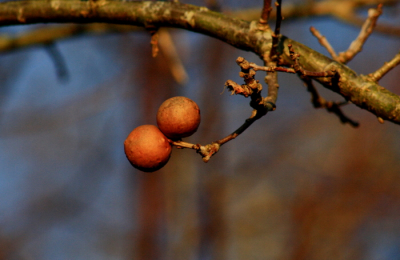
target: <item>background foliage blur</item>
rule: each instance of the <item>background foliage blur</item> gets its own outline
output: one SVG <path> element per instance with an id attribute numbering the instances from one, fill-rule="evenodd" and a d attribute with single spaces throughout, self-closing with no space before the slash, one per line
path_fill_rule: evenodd
<path id="1" fill-rule="evenodd" d="M 338 118 L 324 110 L 315 110 L 310 103 L 310 95 L 295 75 L 279 74 L 280 90 L 276 111 L 261 119 L 235 140 L 223 146 L 218 154 L 206 165 L 194 151 L 174 149 L 170 162 L 160 171 L 148 175 L 133 169 L 126 159 L 123 150 L 123 141 L 133 128 L 142 124 L 155 124 L 156 111 L 163 100 L 176 95 L 184 95 L 196 101 L 201 108 L 202 122 L 197 133 L 186 140 L 193 143 L 206 144 L 230 134 L 250 115 L 251 109 L 244 97 L 230 96 L 228 91 L 223 92 L 224 82 L 229 79 L 241 82 L 235 61 L 238 55 L 261 65 L 260 60 L 253 54 L 241 51 L 215 39 L 181 30 L 169 30 L 189 77 L 186 84 L 178 84 L 172 77 L 167 53 L 161 51 L 156 58 L 151 58 L 150 35 L 144 31 L 77 37 L 56 42 L 52 48 L 57 48 L 66 64 L 67 78 L 59 79 L 48 47 L 38 46 L 0 54 L 0 259 L 53 259 L 351 259 L 400 259 L 400 127 L 386 121 L 382 126 L 372 114 L 350 105 L 343 110 L 362 125 L 357 129 L 340 123 Z M 359 28 L 326 16 L 292 19 L 288 17 L 282 24 L 282 33 L 323 53 L 328 54 L 308 31 L 311 25 L 320 30 L 338 51 L 344 51 L 358 34 Z M 361 53 L 348 65 L 358 73 L 366 74 L 375 70 L 398 53 L 400 37 L 375 32 L 367 42 Z M 223 11 L 234 11 L 262 6 L 262 1 L 223 0 L 219 2 Z M 394 93 L 400 93 L 400 71 L 397 67 L 379 82 Z M 377 21 L 400 25 L 399 4 L 384 8 L 384 15 Z M 0 33 L 21 33 L 45 25 L 2 27 Z M 319 87 L 322 95 L 327 99 L 342 100 L 339 96 Z M 206 1 L 183 1 L 205 6 Z M 258 71 L 257 78 L 263 81 L 263 74 Z M 367 9 L 361 9 L 359 14 L 365 16 Z"/>

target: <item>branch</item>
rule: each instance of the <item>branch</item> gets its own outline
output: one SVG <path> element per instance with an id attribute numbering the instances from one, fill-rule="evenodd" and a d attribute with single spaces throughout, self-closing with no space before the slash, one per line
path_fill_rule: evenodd
<path id="1" fill-rule="evenodd" d="M 322 97 L 319 94 L 317 90 L 313 84 L 311 79 L 306 77 L 302 77 L 302 79 L 305 84 L 307 88 L 307 91 L 310 92 L 311 96 L 311 101 L 315 109 L 316 108 L 326 108 L 327 111 L 333 113 L 337 116 L 338 116 L 341 121 L 343 124 L 348 123 L 352 126 L 354 127 L 358 127 L 359 123 L 355 121 L 354 121 L 348 117 L 341 111 L 340 107 L 344 105 L 348 104 L 348 102 L 339 102 L 327 101 Z"/>
<path id="2" fill-rule="evenodd" d="M 45 49 L 48 53 L 52 60 L 55 66 L 56 70 L 57 77 L 62 81 L 67 81 L 69 77 L 69 75 L 65 60 L 61 53 L 55 44 L 56 43 L 48 43 L 45 47 Z"/>
<path id="3" fill-rule="evenodd" d="M 387 62 L 379 69 L 373 73 L 369 74 L 368 76 L 371 80 L 376 82 L 378 81 L 387 73 L 392 69 L 398 65 L 400 64 L 400 52 L 398 53 L 397 53 L 391 61 Z"/>
<path id="4" fill-rule="evenodd" d="M 325 47 L 325 48 L 334 60 L 338 61 L 338 57 L 334 49 L 330 44 L 326 37 L 321 34 L 315 27 L 311 26 L 310 29 L 311 33 L 317 38 L 321 46 Z"/>
<path id="5" fill-rule="evenodd" d="M 270 30 L 262 31 L 257 28 L 257 22 L 249 22 L 229 17 L 220 13 L 210 11 L 206 8 L 172 2 L 142 2 L 102 1 L 97 2 L 72 0 L 68 1 L 58 1 L 38 0 L 36 1 L 17 1 L 0 3 L 0 25 L 9 25 L 43 23 L 93 23 L 97 22 L 134 25 L 147 28 L 170 27 L 185 29 L 207 35 L 221 40 L 240 49 L 254 52 L 263 60 L 271 51 L 272 36 Z M 400 97 L 387 90 L 366 76 L 358 75 L 347 67 L 307 47 L 284 36 L 280 36 L 278 44 L 279 65 L 289 67 L 295 64 L 291 58 L 287 44 L 291 44 L 300 56 L 299 62 L 305 70 L 314 72 L 334 70 L 338 73 L 339 82 L 335 83 L 333 78 L 321 77 L 314 78 L 324 86 L 340 94 L 347 100 L 385 120 L 400 124 Z"/>
<path id="6" fill-rule="evenodd" d="M 245 120 L 245 121 L 239 128 L 229 135 L 221 139 L 206 145 L 194 144 L 189 143 L 182 141 L 177 141 L 169 140 L 171 144 L 179 148 L 187 148 L 196 150 L 203 158 L 203 162 L 208 162 L 211 158 L 211 157 L 217 153 L 222 145 L 234 139 L 242 133 L 257 120 L 260 118 L 253 110 L 252 116 Z"/>
<path id="7" fill-rule="evenodd" d="M 268 23 L 269 17 L 272 10 L 271 4 L 271 0 L 264 0 L 263 5 L 262 13 L 260 19 L 259 18 L 259 23 L 262 25 L 267 25 Z"/>
<path id="8" fill-rule="evenodd" d="M 14 34 L 0 34 L 0 52 L 5 52 L 39 45 L 43 45 L 64 39 L 85 35 L 89 35 L 109 33 L 119 33 L 137 31 L 139 28 L 131 26 L 125 25 L 106 24 L 94 23 L 92 24 L 73 24 L 50 26 L 45 26 L 33 29 L 29 31 L 13 35 Z"/>
<path id="9" fill-rule="evenodd" d="M 272 38 L 272 44 L 271 49 L 263 54 L 264 64 L 269 67 L 276 67 L 278 62 L 279 53 L 278 46 L 281 35 L 280 32 L 280 28 L 282 19 L 281 10 L 281 0 L 277 0 L 275 3 L 276 9 L 276 15 L 277 19 L 276 20 L 275 31 L 271 34 Z M 264 79 L 268 86 L 268 95 L 263 101 L 268 111 L 275 110 L 276 108 L 276 103 L 278 95 L 279 86 L 278 79 L 278 74 L 273 70 L 271 71 L 267 71 L 267 74 Z"/>
<path id="10" fill-rule="evenodd" d="M 365 42 L 372 32 L 376 25 L 376 22 L 379 17 L 382 13 L 382 4 L 379 4 L 377 8 L 375 9 L 371 8 L 368 12 L 368 17 L 364 24 L 363 25 L 360 32 L 358 36 L 351 44 L 348 49 L 344 52 L 339 53 L 339 55 L 336 60 L 342 63 L 346 63 L 350 61 L 355 55 L 361 51 L 363 46 Z"/>

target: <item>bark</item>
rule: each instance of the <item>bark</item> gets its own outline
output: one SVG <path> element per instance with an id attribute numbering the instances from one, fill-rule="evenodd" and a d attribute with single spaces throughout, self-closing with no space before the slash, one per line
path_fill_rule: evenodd
<path id="1" fill-rule="evenodd" d="M 10 25 L 44 23 L 102 23 L 123 24 L 139 26 L 152 30 L 162 27 L 172 27 L 184 29 L 214 37 L 240 49 L 256 53 L 264 62 L 271 49 L 272 42 L 271 31 L 261 31 L 256 21 L 249 22 L 233 18 L 207 9 L 207 8 L 173 2 L 128 2 L 101 0 L 84 1 L 72 0 L 68 1 L 56 0 L 37 0 L 35 1 L 24 1 L 6 2 L 0 4 L 0 25 Z M 342 95 L 345 99 L 385 120 L 400 124 L 400 97 L 384 88 L 367 76 L 357 74 L 348 67 L 329 58 L 301 44 L 283 36 L 279 38 L 278 52 L 281 56 L 281 65 L 288 66 L 294 65 L 289 55 L 288 44 L 292 45 L 296 53 L 300 54 L 300 64 L 306 70 L 318 72 L 334 69 L 339 73 L 337 78 L 315 78 L 324 86 Z"/>

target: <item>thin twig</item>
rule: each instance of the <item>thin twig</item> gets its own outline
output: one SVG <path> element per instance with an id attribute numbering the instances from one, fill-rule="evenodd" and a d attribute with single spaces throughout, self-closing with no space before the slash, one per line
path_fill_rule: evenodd
<path id="1" fill-rule="evenodd" d="M 222 145 L 228 142 L 229 141 L 234 139 L 239 135 L 245 131 L 250 125 L 260 118 L 260 117 L 255 116 L 247 119 L 246 120 L 243 124 L 242 126 L 241 126 L 231 134 L 226 137 L 221 139 L 215 142 L 217 143 L 221 145 Z"/>
<path id="2" fill-rule="evenodd" d="M 257 114 L 257 111 L 253 110 L 252 115 L 237 129 L 229 135 L 221 139 L 206 145 L 194 144 L 189 143 L 181 141 L 177 141 L 169 140 L 170 143 L 178 148 L 187 148 L 196 150 L 202 157 L 204 162 L 208 162 L 211 158 L 211 157 L 217 153 L 222 145 L 234 139 L 242 133 L 257 120 L 262 117 Z"/>
<path id="3" fill-rule="evenodd" d="M 385 63 L 381 68 L 374 72 L 368 75 L 368 76 L 372 81 L 377 82 L 387 73 L 392 69 L 398 65 L 400 64 L 400 52 L 396 54 L 393 59 L 388 62 L 385 62 Z"/>
<path id="4" fill-rule="evenodd" d="M 281 0 L 277 0 L 279 1 L 275 2 L 276 10 L 276 23 L 275 27 L 274 34 L 272 34 L 272 46 L 270 54 L 270 57 L 271 61 L 275 63 L 275 64 L 270 63 L 272 62 L 267 63 L 268 66 L 275 65 L 276 65 L 277 59 L 278 61 L 277 51 L 279 39 L 281 35 L 280 34 L 281 23 L 283 18 L 282 16 L 281 7 Z"/>
<path id="5" fill-rule="evenodd" d="M 259 20 L 259 24 L 264 26 L 268 26 L 268 22 L 270 14 L 270 13 L 272 10 L 271 4 L 271 0 L 264 0 L 263 3 L 263 7 L 260 19 Z"/>
<path id="6" fill-rule="evenodd" d="M 358 27 L 362 27 L 365 23 L 365 18 L 358 16 L 356 8 L 361 7 L 368 5 L 378 4 L 382 4 L 387 7 L 388 6 L 392 6 L 396 4 L 397 0 L 380 0 L 378 1 L 374 0 L 371 1 L 359 2 L 352 4 L 351 5 L 351 1 L 347 1 L 349 4 L 350 8 L 342 7 L 343 3 L 334 3 L 338 6 L 341 6 L 341 8 L 334 8 L 329 13 L 338 19 L 348 24 L 353 25 Z M 387 23 L 381 23 L 374 26 L 374 31 L 388 35 L 396 36 L 400 36 L 400 27 L 398 26 Z M 321 3 L 325 2 L 328 3 L 333 1 L 331 0 L 327 1 L 322 1 Z M 342 12 L 342 10 L 347 10 L 346 12 Z"/>
<path id="7" fill-rule="evenodd" d="M 349 104 L 350 103 L 346 101 L 340 102 L 327 101 L 322 97 L 320 96 L 317 90 L 313 84 L 311 79 L 307 77 L 301 77 L 301 78 L 306 86 L 307 87 L 307 91 L 310 92 L 311 96 L 311 101 L 315 109 L 316 108 L 325 108 L 327 111 L 332 113 L 339 117 L 340 121 L 344 124 L 347 123 L 354 127 L 358 127 L 359 123 L 351 119 L 344 114 L 340 108 L 340 107 L 344 105 Z"/>
<path id="8" fill-rule="evenodd" d="M 242 67 L 242 71 L 243 70 L 248 70 L 248 74 L 253 76 L 246 78 L 246 84 L 241 85 L 231 80 L 226 80 L 225 86 L 230 90 L 232 94 L 242 95 L 246 97 L 252 96 L 254 91 L 261 92 L 261 87 L 258 81 L 254 79 L 254 75 L 251 70 L 255 71 L 276 72 L 284 72 L 293 74 L 298 73 L 303 76 L 314 77 L 333 77 L 337 75 L 335 71 L 328 71 L 316 72 L 308 71 L 302 68 L 298 63 L 298 55 L 295 54 L 293 48 L 291 47 L 292 56 L 295 60 L 295 68 L 291 68 L 275 66 L 261 66 L 254 63 L 250 63 L 242 57 L 238 57 L 237 60 L 238 64 Z M 243 71 L 239 74 L 244 77 Z"/>
<path id="9" fill-rule="evenodd" d="M 352 42 L 347 51 L 339 53 L 337 60 L 340 62 L 345 63 L 349 62 L 352 59 L 361 51 L 364 44 L 373 31 L 374 27 L 376 26 L 376 22 L 379 17 L 382 13 L 382 4 L 379 4 L 376 9 L 371 8 L 368 12 L 368 17 L 366 21 L 365 21 L 357 38 Z"/>
<path id="10" fill-rule="evenodd" d="M 319 42 L 328 52 L 331 55 L 332 59 L 337 60 L 338 58 L 338 57 L 334 49 L 330 44 L 326 37 L 321 34 L 315 27 L 311 26 L 310 29 L 311 33 L 317 38 Z"/>
<path id="11" fill-rule="evenodd" d="M 45 45 L 45 49 L 51 58 L 54 64 L 56 71 L 57 76 L 59 80 L 63 81 L 67 81 L 69 77 L 69 75 L 65 60 L 59 49 L 57 47 L 55 43 L 49 43 Z"/>
<path id="12" fill-rule="evenodd" d="M 174 141 L 170 140 L 170 143 L 180 148 L 186 148 L 195 149 L 203 158 L 203 162 L 208 162 L 213 155 L 217 153 L 222 145 L 234 139 L 243 132 L 257 120 L 267 114 L 267 112 L 275 109 L 275 104 L 270 102 L 266 97 L 265 99 L 261 96 L 262 86 L 254 77 L 256 73 L 252 68 L 252 66 L 257 66 L 253 63 L 250 63 L 242 57 L 238 57 L 235 62 L 240 66 L 241 70 L 239 75 L 244 79 L 245 83 L 246 84 L 240 85 L 231 80 L 227 80 L 225 84 L 229 90 L 231 90 L 233 94 L 239 94 L 251 98 L 250 106 L 253 108 L 251 116 L 237 129 L 229 135 L 219 140 L 207 145 L 203 146 L 199 144 L 192 144 L 181 141 Z"/>
<path id="13" fill-rule="evenodd" d="M 281 25 L 282 20 L 284 19 L 282 15 L 282 0 L 277 0 L 277 2 L 275 2 L 275 5 L 277 9 L 276 14 L 276 18 L 275 35 L 276 37 L 280 35 L 280 31 Z"/>

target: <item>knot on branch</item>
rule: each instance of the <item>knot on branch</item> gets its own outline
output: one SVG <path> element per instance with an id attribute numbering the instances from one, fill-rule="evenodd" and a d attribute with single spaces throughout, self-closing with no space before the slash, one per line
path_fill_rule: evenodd
<path id="1" fill-rule="evenodd" d="M 199 149 L 196 151 L 203 157 L 203 161 L 206 162 L 208 162 L 212 156 L 218 152 L 220 147 L 220 144 L 215 142 L 211 143 L 204 146 L 199 146 Z"/>
<path id="2" fill-rule="evenodd" d="M 239 76 L 243 78 L 245 82 L 245 84 L 241 85 L 237 84 L 237 83 L 231 80 L 227 80 L 225 84 L 229 91 L 230 90 L 232 95 L 235 94 L 244 95 L 242 96 L 248 97 L 254 95 L 259 95 L 262 90 L 262 86 L 259 82 L 259 81 L 254 78 L 256 74 L 256 73 L 253 69 L 254 64 L 250 63 L 242 57 L 238 57 L 236 61 L 237 64 L 241 67 L 241 71 L 239 72 Z"/>
<path id="3" fill-rule="evenodd" d="M 295 72 L 302 77 L 335 77 L 339 76 L 335 68 L 332 68 L 331 70 L 315 72 L 306 70 L 301 66 L 299 62 L 300 54 L 296 53 L 294 50 L 293 46 L 290 44 L 288 44 L 290 54 L 290 58 L 294 61 L 294 65 L 292 66 Z"/>

